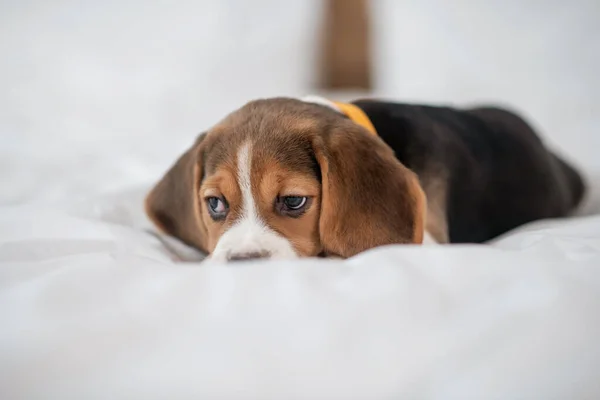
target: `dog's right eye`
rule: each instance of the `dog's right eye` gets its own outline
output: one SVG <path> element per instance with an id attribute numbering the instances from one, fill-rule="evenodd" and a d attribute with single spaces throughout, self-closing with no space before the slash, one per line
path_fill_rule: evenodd
<path id="1" fill-rule="evenodd" d="M 227 203 L 224 198 L 214 197 L 207 197 L 206 200 L 209 212 L 212 219 L 216 221 L 221 220 L 225 218 L 228 212 L 229 208 Z"/>

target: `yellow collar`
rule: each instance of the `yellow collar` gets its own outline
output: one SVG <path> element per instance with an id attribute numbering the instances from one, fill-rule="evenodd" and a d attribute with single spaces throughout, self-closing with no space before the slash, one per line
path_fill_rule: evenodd
<path id="1" fill-rule="evenodd" d="M 349 103 L 337 102 L 332 102 L 339 108 L 341 112 L 354 122 L 368 130 L 373 135 L 377 136 L 377 131 L 364 111 L 357 106 L 353 104 Z"/>

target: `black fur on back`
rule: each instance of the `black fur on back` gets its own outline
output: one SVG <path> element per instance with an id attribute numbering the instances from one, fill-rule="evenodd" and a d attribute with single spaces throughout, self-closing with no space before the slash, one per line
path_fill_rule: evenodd
<path id="1" fill-rule="evenodd" d="M 450 242 L 457 243 L 473 242 L 480 243 L 491 239 L 525 223 L 538 219 L 564 217 L 579 204 L 585 191 L 584 184 L 578 172 L 547 149 L 541 139 L 523 119 L 512 112 L 494 107 L 484 107 L 461 110 L 447 107 L 426 106 L 367 100 L 362 100 L 354 103 L 366 112 L 380 136 L 395 152 L 397 158 L 417 174 L 425 188 L 432 179 L 442 179 L 446 188 L 445 203 Z"/>

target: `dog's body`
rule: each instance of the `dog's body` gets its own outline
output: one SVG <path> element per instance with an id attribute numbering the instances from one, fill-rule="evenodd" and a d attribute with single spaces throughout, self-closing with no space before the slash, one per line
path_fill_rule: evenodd
<path id="1" fill-rule="evenodd" d="M 540 139 L 526 122 L 515 114 L 499 108 L 479 108 L 460 110 L 451 108 L 401 104 L 375 101 L 357 101 L 357 105 L 368 115 L 378 134 L 394 151 L 399 161 L 417 174 L 428 199 L 428 215 L 435 216 L 433 224 L 427 228 L 437 241 L 455 243 L 468 242 L 481 243 L 533 220 L 564 216 L 578 204 L 583 194 L 583 183 L 577 172 L 545 148 Z"/>
<path id="2" fill-rule="evenodd" d="M 350 104 L 277 98 L 252 102 L 231 114 L 205 134 L 186 152 L 148 196 L 146 205 L 149 216 L 163 230 L 187 243 L 210 253 L 214 259 L 235 260 L 262 257 L 288 257 L 326 255 L 347 257 L 376 246 L 398 243 L 421 243 L 428 235 L 440 243 L 484 242 L 527 222 L 539 219 L 565 216 L 581 201 L 585 187 L 577 172 L 546 149 L 541 140 L 521 118 L 510 112 L 495 108 L 481 108 L 465 110 L 364 100 Z"/>

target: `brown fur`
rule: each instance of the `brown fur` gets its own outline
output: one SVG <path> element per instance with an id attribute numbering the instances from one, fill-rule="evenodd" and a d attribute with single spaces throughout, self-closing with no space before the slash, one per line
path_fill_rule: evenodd
<path id="1" fill-rule="evenodd" d="M 147 214 L 159 229 L 178 238 L 187 244 L 202 249 L 207 249 L 208 234 L 197 199 L 198 187 L 202 175 L 200 166 L 202 162 L 199 150 L 205 136 L 200 136 L 192 147 L 178 159 L 166 175 L 153 189 L 145 199 L 145 209 Z"/>
<path id="2" fill-rule="evenodd" d="M 315 152 L 323 175 L 323 198 L 321 210 L 320 230 L 326 253 L 344 257 L 348 257 L 368 249 L 382 245 L 398 243 L 421 243 L 423 235 L 423 211 L 425 199 L 414 174 L 398 162 L 390 148 L 378 138 L 371 135 L 365 130 L 350 121 L 344 121 L 324 135 L 316 138 Z"/>
<path id="3" fill-rule="evenodd" d="M 251 102 L 231 114 L 200 138 L 167 173 L 147 197 L 147 212 L 153 221 L 167 233 L 177 237 L 187 243 L 210 253 L 225 230 L 235 221 L 241 206 L 241 197 L 236 175 L 236 154 L 243 143 L 252 142 L 252 191 L 261 217 L 269 227 L 289 240 L 300 256 L 313 256 L 322 253 L 346 258 L 376 246 L 398 243 L 422 243 L 425 221 L 426 200 L 416 175 L 399 162 L 390 148 L 381 140 L 346 118 L 321 106 L 290 99 L 278 98 Z M 298 218 L 284 217 L 274 212 L 273 204 L 276 196 L 301 195 L 310 197 L 311 205 L 305 214 Z M 209 217 L 204 198 L 207 190 L 224 195 L 229 203 L 230 213 L 224 222 L 215 222 Z"/>
<path id="4" fill-rule="evenodd" d="M 314 256 L 320 253 L 322 249 L 320 244 L 318 227 L 319 213 L 319 207 L 314 205 L 320 203 L 320 186 L 317 179 L 308 173 L 297 173 L 289 171 L 284 167 L 271 160 L 261 162 L 257 169 L 257 173 L 253 175 L 254 184 L 259 188 L 256 198 L 260 199 L 257 205 L 260 217 L 264 220 L 267 225 L 290 241 L 298 254 L 302 256 Z M 300 194 L 308 196 L 312 204 L 305 214 L 298 218 L 285 217 L 273 212 L 273 199 L 280 195 L 282 196 Z"/>

